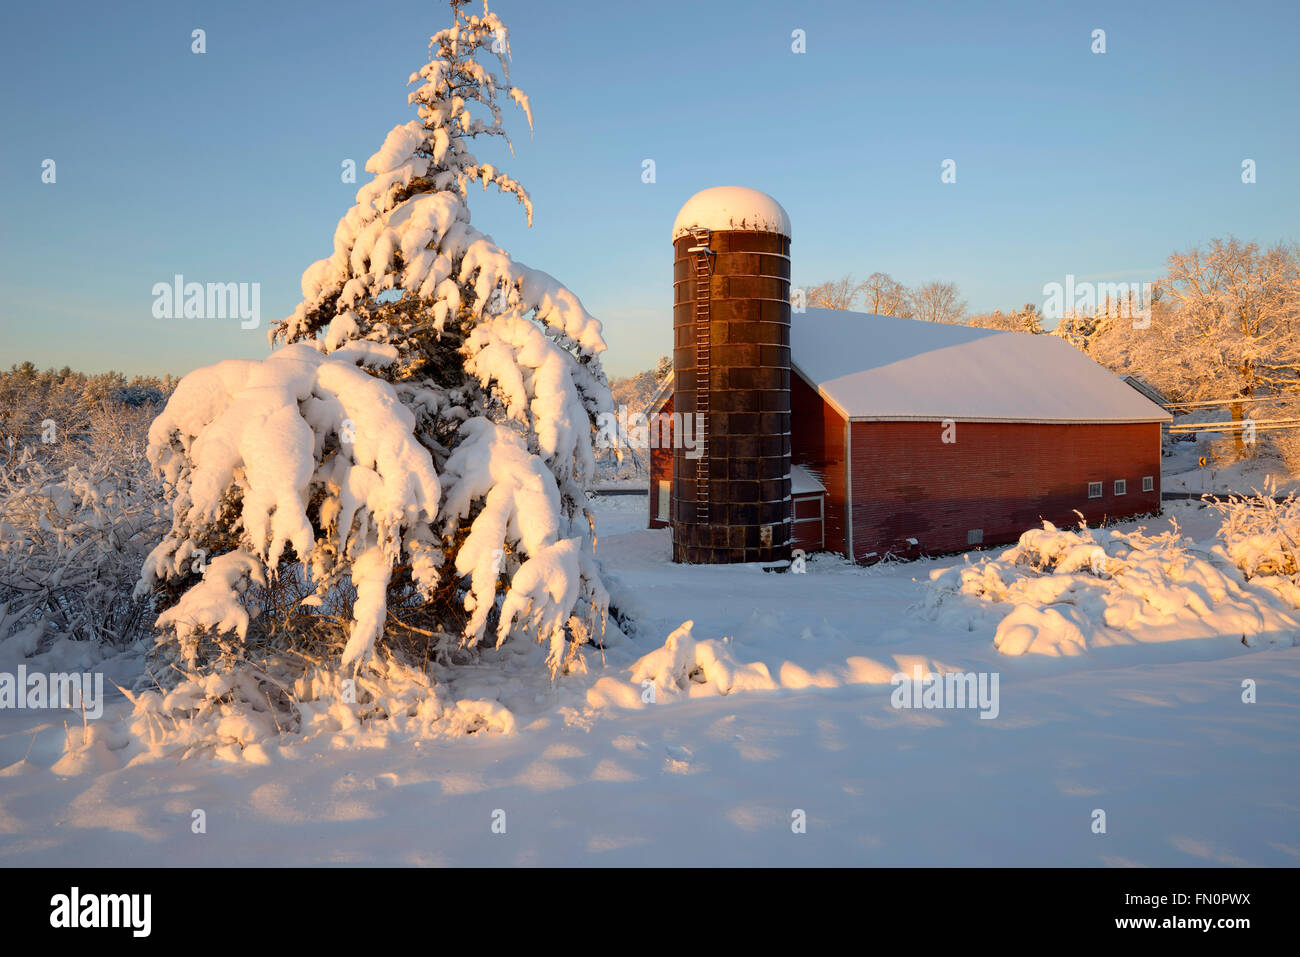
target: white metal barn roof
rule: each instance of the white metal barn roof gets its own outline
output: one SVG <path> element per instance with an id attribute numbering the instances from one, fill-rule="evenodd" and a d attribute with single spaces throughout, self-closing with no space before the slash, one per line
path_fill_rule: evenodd
<path id="1" fill-rule="evenodd" d="M 943 420 L 1042 423 L 1125 423 L 1169 421 L 1170 414 L 1058 336 L 992 330 L 836 310 L 810 308 L 791 316 L 791 350 L 794 369 L 847 418 L 858 420 Z"/>

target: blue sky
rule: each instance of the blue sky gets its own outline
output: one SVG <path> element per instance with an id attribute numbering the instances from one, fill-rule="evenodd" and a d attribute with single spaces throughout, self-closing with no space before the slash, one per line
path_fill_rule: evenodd
<path id="1" fill-rule="evenodd" d="M 512 30 L 513 78 L 532 98 L 536 130 L 513 113 L 514 158 L 484 146 L 479 158 L 497 160 L 530 189 L 537 211 L 531 231 L 511 199 L 472 195 L 473 221 L 521 261 L 559 277 L 606 326 L 611 375 L 647 367 L 671 345 L 671 223 L 680 204 L 701 188 L 736 183 L 770 192 L 792 215 L 795 284 L 884 270 L 911 286 L 934 278 L 957 282 L 974 312 L 1042 301 L 1042 287 L 1067 275 L 1129 281 L 1161 273 L 1168 254 L 1228 233 L 1263 243 L 1300 240 L 1299 3 L 1094 3 L 660 2 L 652 4 L 501 0 L 492 5 Z M 0 367 L 29 358 L 39 365 L 178 374 L 220 358 L 265 355 L 265 325 L 294 309 L 302 270 L 331 251 L 333 230 L 357 188 L 339 181 L 342 160 L 364 163 L 393 125 L 410 120 L 405 79 L 427 59 L 428 36 L 450 20 L 441 1 L 54 3 L 7 5 L 0 37 Z M 159 320 L 152 316 L 152 286 L 179 273 L 194 282 L 260 282 L 263 328 L 249 332 L 235 320 Z M 940 163 L 956 160 L 957 183 L 940 183 Z M 207 53 L 190 53 L 194 28 L 206 30 Z M 45 158 L 57 162 L 57 183 L 40 182 Z M 1257 183 L 1240 182 L 1245 158 L 1257 162 Z M 806 54 L 790 51 L 794 29 L 806 31 Z M 1097 27 L 1106 31 L 1106 54 L 1089 50 Z M 656 183 L 642 183 L 642 160 L 656 161 Z"/>

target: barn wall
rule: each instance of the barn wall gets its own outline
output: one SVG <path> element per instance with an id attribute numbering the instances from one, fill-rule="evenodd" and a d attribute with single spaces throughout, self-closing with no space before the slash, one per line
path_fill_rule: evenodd
<path id="1" fill-rule="evenodd" d="M 938 422 L 856 422 L 852 423 L 853 548 L 857 561 L 872 553 L 906 555 L 967 550 L 969 529 L 983 529 L 983 545 L 1010 543 L 1045 519 L 1061 527 L 1077 524 L 1076 508 L 1091 522 L 1160 510 L 1160 427 L 1158 423 L 1074 425 L 967 423 L 958 421 L 953 443 L 943 443 L 943 425 Z M 1102 498 L 1088 499 L 1088 482 L 1103 482 Z M 1127 495 L 1114 495 L 1114 479 L 1127 479 Z M 1154 490 L 1142 493 L 1142 477 L 1154 477 Z M 919 540 L 915 548 L 905 543 L 909 537 Z"/>
<path id="2" fill-rule="evenodd" d="M 648 528 L 663 528 L 669 526 L 669 521 L 656 519 L 656 511 L 658 500 L 658 482 L 664 480 L 671 483 L 673 478 L 673 432 L 670 422 L 665 418 L 663 429 L 664 441 L 660 441 L 660 447 L 650 449 L 649 464 L 649 483 Z M 670 416 L 673 412 L 673 397 L 670 395 L 657 411 L 664 416 Z"/>
<path id="3" fill-rule="evenodd" d="M 799 374 L 792 375 L 791 405 L 792 411 L 792 462 L 806 468 L 820 479 L 826 489 L 825 506 L 824 548 L 828 551 L 845 552 L 845 490 L 846 486 L 845 463 L 845 421 Z"/>

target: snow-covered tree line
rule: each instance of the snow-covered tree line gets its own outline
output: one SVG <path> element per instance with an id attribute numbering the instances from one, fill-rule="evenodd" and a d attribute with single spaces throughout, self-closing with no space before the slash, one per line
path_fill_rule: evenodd
<path id="1" fill-rule="evenodd" d="M 610 388 L 615 409 L 626 409 L 629 414 L 646 412 L 651 400 L 665 379 L 672 375 L 672 362 L 670 357 L 662 356 L 651 369 L 644 370 L 634 375 L 610 380 Z M 635 443 L 627 443 L 618 448 L 603 448 L 598 451 L 598 463 L 602 479 L 632 478 L 645 475 L 649 466 L 648 450 L 635 447 Z"/>
<path id="2" fill-rule="evenodd" d="M 227 360 L 187 375 L 150 431 L 149 458 L 167 484 L 174 514 L 172 529 L 145 562 L 140 590 L 155 593 L 164 609 L 159 618 L 191 660 L 203 654 L 203 639 L 220 634 L 338 642 L 344 667 L 369 660 L 382 639 L 423 642 L 425 653 L 446 660 L 459 649 L 520 633 L 546 643 L 551 670 L 562 668 L 580 643 L 600 636 L 609 602 L 594 557 L 595 531 L 585 491 L 594 476 L 593 421 L 612 401 L 598 358 L 605 348 L 600 325 L 556 279 L 517 262 L 470 223 L 469 189 L 493 187 L 520 202 L 531 225 L 532 204 L 522 184 L 468 150 L 474 138 L 499 138 L 509 146 L 501 108 L 512 103 L 533 124 L 529 98 L 509 81 L 509 31 L 496 13 L 463 11 L 466 0 L 452 0 L 453 24 L 432 37 L 430 61 L 409 78 L 417 118 L 394 128 L 365 166 L 372 175 L 334 231 L 333 253 L 303 272 L 301 304 L 270 333 L 275 351 L 265 361 Z"/>
<path id="3" fill-rule="evenodd" d="M 973 315 L 967 321 L 968 325 L 982 328 L 1040 334 L 1045 331 L 1042 325 L 1043 315 L 1034 303 L 1026 303 L 1019 309 L 1014 309 L 1007 313 L 995 309 L 991 312 Z"/>
<path id="4" fill-rule="evenodd" d="M 98 420 L 108 417 L 120 420 L 126 409 L 160 406 L 176 385 L 172 376 L 127 376 L 115 371 L 90 375 L 67 368 L 40 370 L 29 361 L 14 365 L 7 371 L 0 370 L 0 444 L 15 447 L 30 446 L 33 454 L 48 462 L 52 456 L 64 467 L 79 455 L 79 443 L 94 432 Z"/>

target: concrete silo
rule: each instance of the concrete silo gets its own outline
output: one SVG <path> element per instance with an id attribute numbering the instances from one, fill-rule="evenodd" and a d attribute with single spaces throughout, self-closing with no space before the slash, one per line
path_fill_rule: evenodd
<path id="1" fill-rule="evenodd" d="M 673 484 L 670 510 L 674 561 L 690 563 L 781 562 L 790 559 L 792 519 L 791 501 L 790 224 L 788 215 L 772 197 L 749 188 L 716 187 L 696 194 L 682 208 L 674 224 L 674 411 L 690 422 L 694 449 L 677 440 L 673 453 Z"/>

